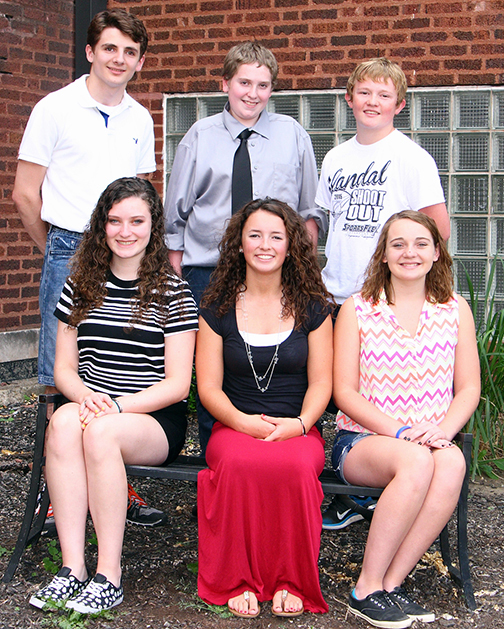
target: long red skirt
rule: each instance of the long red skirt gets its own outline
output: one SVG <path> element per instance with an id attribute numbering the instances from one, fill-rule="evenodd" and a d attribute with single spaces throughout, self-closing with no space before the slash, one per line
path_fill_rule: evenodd
<path id="1" fill-rule="evenodd" d="M 259 601 L 271 600 L 278 590 L 286 589 L 303 600 L 305 610 L 313 612 L 327 612 L 328 608 L 320 589 L 318 563 L 322 522 L 321 509 L 323 494 L 318 477 L 324 466 L 324 442 L 316 428 L 312 428 L 307 438 L 297 437 L 281 442 L 265 442 L 236 431 L 216 422 L 207 448 L 206 457 L 209 468 L 198 473 L 198 528 L 199 548 L 198 593 L 203 600 L 209 603 L 223 605 L 231 598 L 248 590 L 255 593 Z"/>

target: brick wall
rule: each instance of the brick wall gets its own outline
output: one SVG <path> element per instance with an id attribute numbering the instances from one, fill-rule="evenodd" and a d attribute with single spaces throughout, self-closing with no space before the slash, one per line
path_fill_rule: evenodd
<path id="1" fill-rule="evenodd" d="M 375 0 L 109 0 L 108 7 L 124 7 L 143 19 L 151 37 L 145 68 L 128 90 L 153 113 L 156 131 L 156 150 L 159 167 L 154 180 L 161 194 L 163 135 L 162 97 L 163 92 L 219 91 L 221 62 L 230 46 L 241 41 L 256 38 L 274 51 L 280 66 L 278 88 L 283 89 L 322 89 L 343 87 L 350 72 L 361 59 L 383 55 L 400 62 L 411 86 L 468 85 L 499 85 L 504 83 L 504 2 L 500 0 L 454 1 L 425 0 L 420 2 Z M 37 298 L 40 256 L 22 228 L 10 199 L 16 164 L 17 148 L 32 105 L 42 96 L 72 80 L 73 48 L 73 2 L 61 0 L 28 0 L 13 2 L 0 0 L 0 152 L 0 330 L 28 327 L 39 324 Z"/>
<path id="2" fill-rule="evenodd" d="M 25 0 L 14 2 L 0 0 L 0 273 L 0 330 L 21 329 L 39 325 L 38 296 L 41 262 L 40 252 L 23 229 L 21 222 L 11 200 L 18 149 L 26 122 L 33 106 L 44 95 L 65 85 L 73 79 L 74 36 L 73 29 L 73 1 L 57 0 Z"/>

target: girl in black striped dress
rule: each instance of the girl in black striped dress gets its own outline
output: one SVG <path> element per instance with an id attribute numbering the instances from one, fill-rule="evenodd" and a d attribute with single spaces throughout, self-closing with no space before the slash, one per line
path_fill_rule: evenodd
<path id="1" fill-rule="evenodd" d="M 30 603 L 43 609 L 50 600 L 82 613 L 95 613 L 122 603 L 121 556 L 127 501 L 125 464 L 164 465 L 175 458 L 183 446 L 186 428 L 186 400 L 190 385 L 197 320 L 196 306 L 186 283 L 177 276 L 170 265 L 164 240 L 163 205 L 149 181 L 137 178 L 122 178 L 110 184 L 101 196 L 85 233 L 55 313 L 59 320 L 55 369 L 56 387 L 70 402 L 56 410 L 49 423 L 46 459 L 46 476 L 61 547 L 63 567 L 55 578 L 31 598 Z M 97 574 L 91 580 L 85 564 L 85 529 L 88 510 L 91 514 L 98 541 Z"/>

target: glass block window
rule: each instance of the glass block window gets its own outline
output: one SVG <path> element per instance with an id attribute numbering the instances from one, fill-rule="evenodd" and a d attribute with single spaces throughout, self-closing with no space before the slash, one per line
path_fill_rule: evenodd
<path id="1" fill-rule="evenodd" d="M 411 88 L 408 92 L 405 107 L 396 118 L 395 126 L 428 151 L 434 158 L 438 167 L 451 221 L 451 234 L 449 248 L 455 263 L 456 289 L 467 297 L 469 293 L 466 272 L 482 298 L 477 316 L 481 316 L 485 308 L 483 297 L 490 274 L 490 265 L 496 255 L 504 260 L 504 87 L 463 87 L 445 88 Z M 345 90 L 275 92 L 268 103 L 268 111 L 292 116 L 306 129 L 312 139 L 317 165 L 319 169 L 325 155 L 331 148 L 353 136 L 356 129 L 355 119 L 344 98 Z M 222 94 L 165 95 L 165 136 L 164 153 L 165 181 L 167 182 L 178 142 L 196 120 L 221 111 L 228 98 Z M 504 307 L 504 269 L 498 264 L 490 289 L 495 293 L 497 303 Z"/>

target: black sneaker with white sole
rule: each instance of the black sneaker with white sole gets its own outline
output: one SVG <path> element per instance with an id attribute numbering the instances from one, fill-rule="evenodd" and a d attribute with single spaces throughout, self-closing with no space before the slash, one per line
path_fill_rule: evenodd
<path id="1" fill-rule="evenodd" d="M 388 598 L 413 620 L 417 620 L 428 623 L 435 621 L 435 614 L 427 610 L 413 600 L 403 587 L 396 587 L 392 591 L 387 593 Z"/>
<path id="2" fill-rule="evenodd" d="M 362 600 L 356 599 L 353 592 L 349 595 L 349 610 L 355 615 L 365 620 L 373 626 L 385 629 L 405 629 L 411 626 L 413 620 L 389 599 L 387 593 L 382 590 L 372 593 Z"/>
<path id="3" fill-rule="evenodd" d="M 103 574 L 97 573 L 93 579 L 88 584 L 77 596 L 67 601 L 66 607 L 84 614 L 93 614 L 110 609 L 119 604 L 124 600 L 122 582 L 119 587 L 114 586 Z"/>
<path id="4" fill-rule="evenodd" d="M 370 522 L 376 503 L 376 499 L 369 497 L 335 495 L 328 507 L 323 513 L 322 528 L 326 530 L 339 530 L 344 528 L 355 522 L 366 519 Z"/>
<path id="5" fill-rule="evenodd" d="M 29 603 L 37 608 L 42 609 L 50 602 L 55 604 L 66 601 L 71 598 L 79 594 L 85 588 L 90 580 L 80 581 L 74 576 L 70 574 L 71 570 L 69 567 L 62 567 L 50 583 L 41 589 L 35 594 L 31 596 Z"/>

